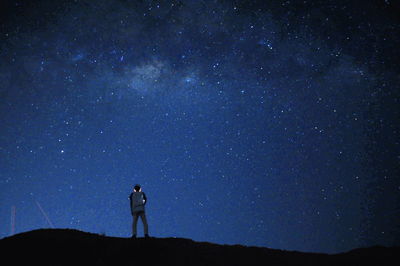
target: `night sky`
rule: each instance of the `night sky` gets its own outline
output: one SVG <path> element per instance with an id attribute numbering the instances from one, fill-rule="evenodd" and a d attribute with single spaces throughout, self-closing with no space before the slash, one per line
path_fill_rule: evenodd
<path id="1" fill-rule="evenodd" d="M 181 237 L 223 244 L 239 244 L 290 250 L 335 253 L 370 245 L 400 245 L 400 146 L 399 142 L 400 130 L 400 5 L 391 0 L 355 1 L 207 1 L 203 0 L 173 1 L 82 0 L 68 1 L 1 1 L 0 26 L 0 237 L 10 236 L 15 212 L 15 233 L 41 228 L 72 228 L 111 236 L 130 237 L 132 221 L 128 197 L 136 183 L 140 183 L 148 198 L 146 209 L 150 235 L 156 237 Z M 138 234 L 143 235 L 142 223 L 138 222 Z"/>

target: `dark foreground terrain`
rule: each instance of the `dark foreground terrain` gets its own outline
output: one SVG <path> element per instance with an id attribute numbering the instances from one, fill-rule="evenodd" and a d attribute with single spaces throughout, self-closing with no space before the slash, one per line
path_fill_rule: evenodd
<path id="1" fill-rule="evenodd" d="M 144 266 L 151 265 L 240 265 L 360 265 L 399 265 L 400 259 L 400 247 L 391 248 L 383 247 L 375 247 L 353 250 L 349 252 L 335 255 L 293 252 L 254 247 L 220 245 L 179 238 L 154 238 L 146 239 L 140 238 L 134 239 L 110 237 L 73 230 L 65 229 L 42 229 L 19 234 L 0 240 L 0 254 L 7 265 L 140 265 Z"/>

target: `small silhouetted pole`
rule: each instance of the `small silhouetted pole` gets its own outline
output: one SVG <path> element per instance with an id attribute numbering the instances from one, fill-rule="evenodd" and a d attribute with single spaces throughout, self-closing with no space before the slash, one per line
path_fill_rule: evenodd
<path id="1" fill-rule="evenodd" d="M 16 208 L 13 204 L 11 207 L 10 220 L 10 235 L 14 235 L 15 233 L 15 226 L 16 212 Z"/>

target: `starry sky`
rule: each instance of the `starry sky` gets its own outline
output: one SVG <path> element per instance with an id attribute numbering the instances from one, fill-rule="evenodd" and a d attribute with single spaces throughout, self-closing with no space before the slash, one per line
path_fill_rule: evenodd
<path id="1" fill-rule="evenodd" d="M 239 244 L 300 251 L 335 253 L 370 245 L 400 245 L 400 185 L 399 174 L 400 96 L 399 53 L 400 41 L 399 4 L 394 1 L 269 1 L 219 0 L 157 1 L 99 0 L 41 1 L 1 1 L 0 16 L 0 237 L 40 228 L 71 228 L 125 238 L 131 235 L 131 218 L 128 197 L 136 183 L 140 183 L 148 198 L 146 209 L 150 235 L 157 237 L 180 237 L 223 244 Z M 144 231 L 139 221 L 139 237 Z"/>

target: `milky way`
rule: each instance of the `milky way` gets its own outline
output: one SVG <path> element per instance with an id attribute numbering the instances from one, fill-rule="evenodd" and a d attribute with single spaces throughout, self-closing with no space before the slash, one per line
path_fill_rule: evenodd
<path id="1" fill-rule="evenodd" d="M 335 253 L 369 245 L 399 245 L 399 159 L 399 61 L 400 29 L 398 17 L 399 6 L 391 1 L 374 1 L 360 6 L 357 1 L 227 1 L 3 1 L 1 10 L 0 47 L 0 236 L 44 227 L 71 228 L 114 236 L 129 237 L 132 231 L 128 197 L 135 183 L 141 184 L 148 198 L 147 211 L 150 235 L 157 237 L 182 237 L 217 243 L 251 245 L 291 250 Z M 15 209 L 15 228 L 10 224 Z"/>

